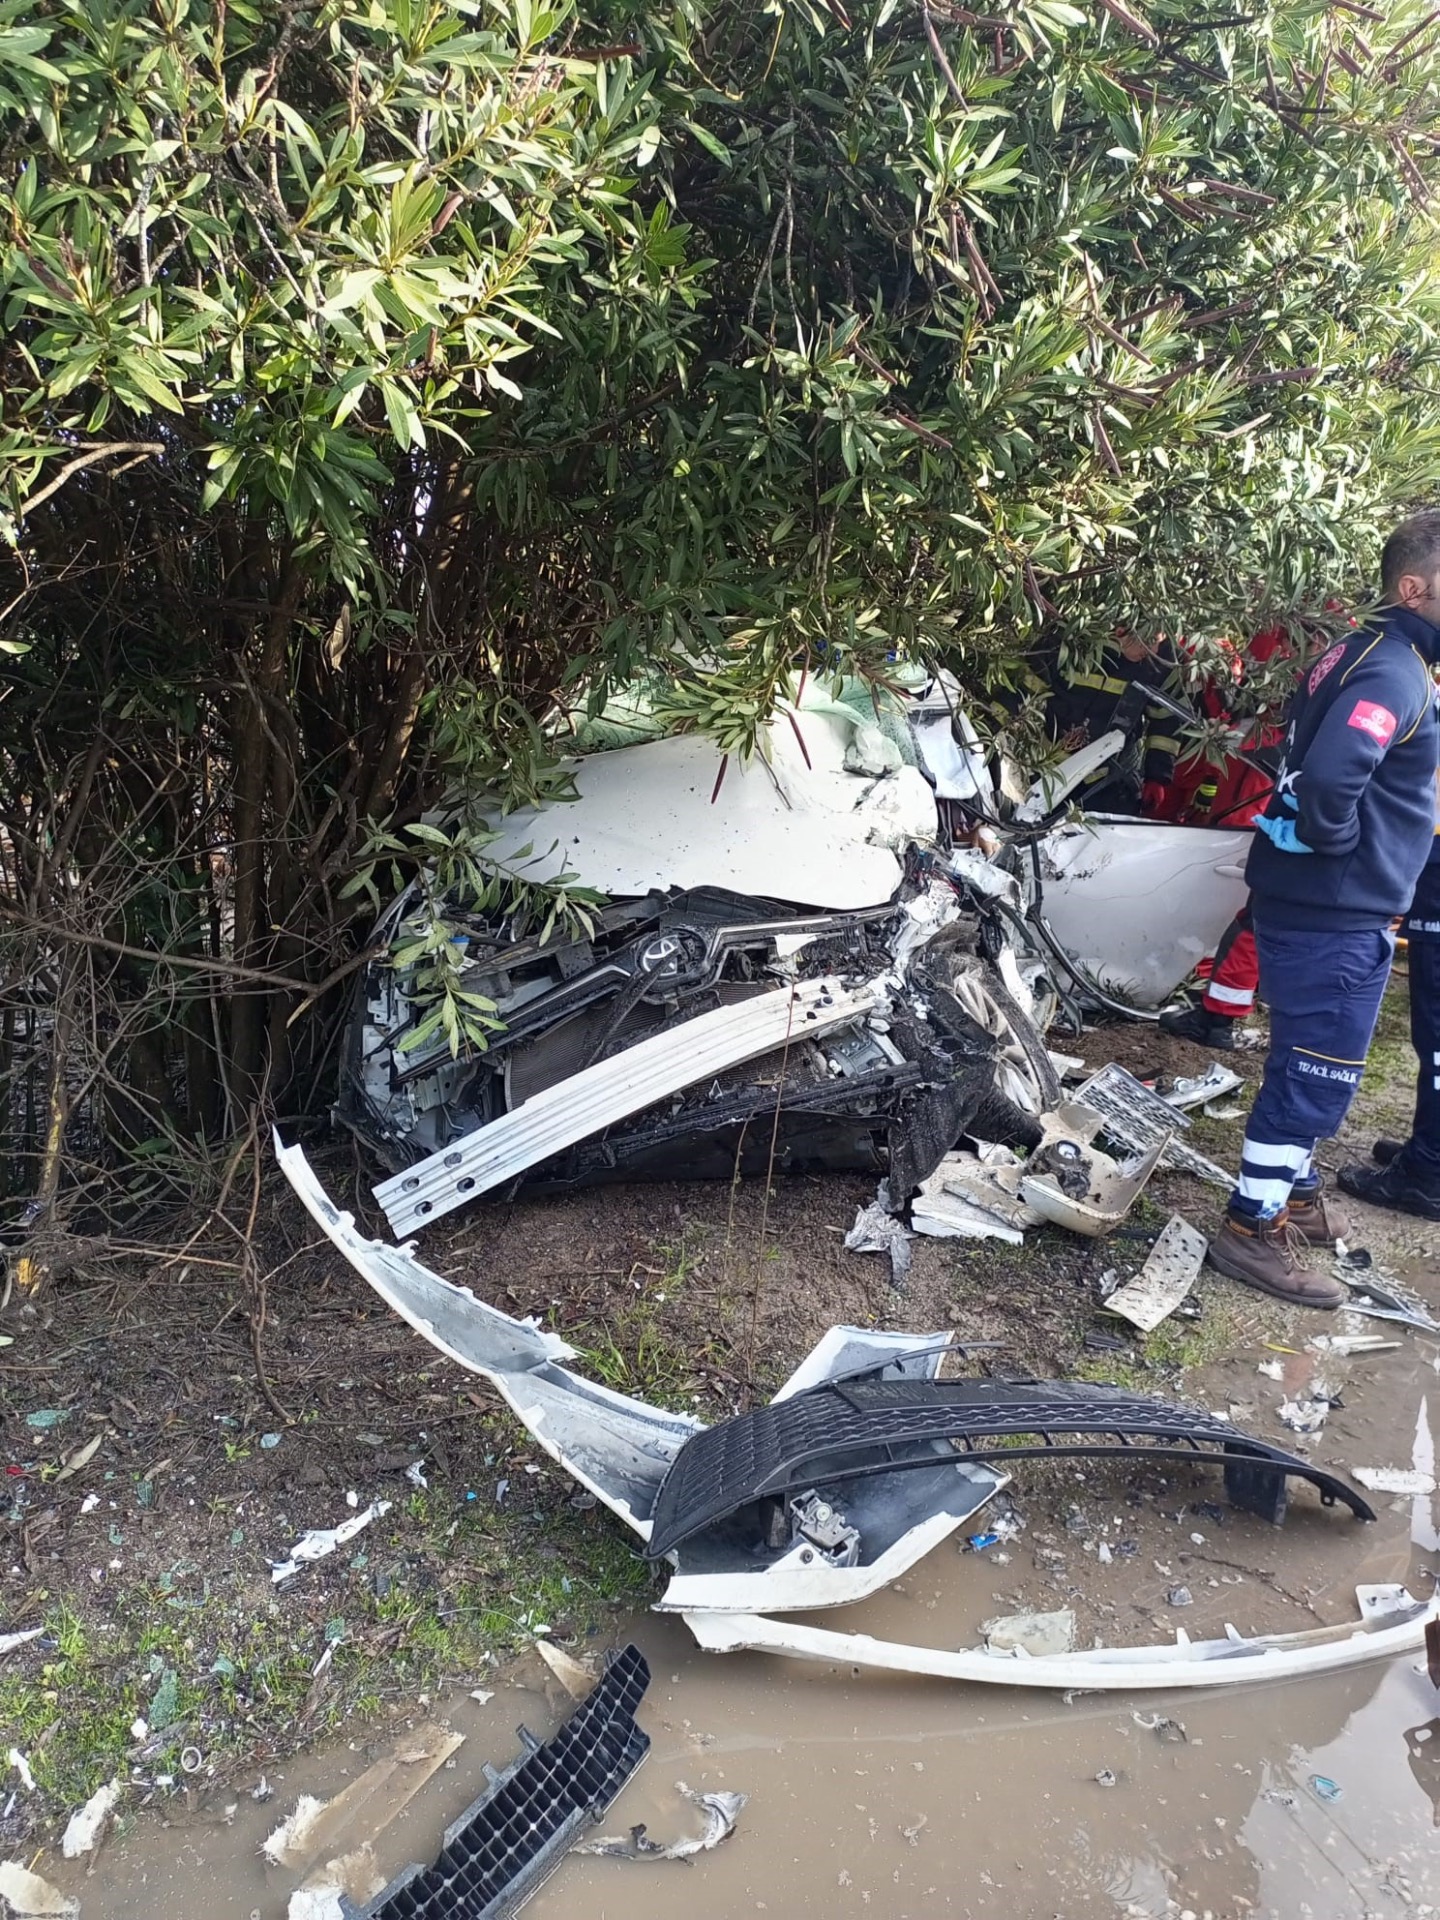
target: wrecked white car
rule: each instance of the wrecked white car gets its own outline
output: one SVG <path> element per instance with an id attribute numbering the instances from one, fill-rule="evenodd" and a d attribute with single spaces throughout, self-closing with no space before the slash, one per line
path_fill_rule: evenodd
<path id="1" fill-rule="evenodd" d="M 723 765 L 713 746 L 692 734 L 581 756 L 572 767 L 576 799 L 509 815 L 490 854 L 541 881 L 567 873 L 607 897 L 590 935 L 534 939 L 512 926 L 470 917 L 464 987 L 493 1001 L 503 1026 L 486 1049 L 452 1058 L 444 1038 L 408 1045 L 420 1017 L 407 977 L 379 958 L 363 976 L 348 1037 L 338 1114 L 393 1172 L 376 1194 L 399 1235 L 485 1193 L 644 1178 L 724 1178 L 755 1171 L 867 1170 L 885 1178 L 896 1203 L 910 1197 L 964 1133 L 1033 1147 L 1060 1085 L 1042 1034 L 1058 1012 L 1102 1004 L 1141 1015 L 1163 1005 L 1214 944 L 1243 898 L 1248 832 L 1156 824 L 1125 817 L 1073 815 L 1072 792 L 1124 744 L 1116 732 L 1074 755 L 1017 802 L 992 770 L 949 685 L 938 681 L 894 712 L 878 747 L 860 712 L 817 696 L 780 712 L 749 765 Z M 388 945 L 416 902 L 402 896 L 377 930 Z"/>

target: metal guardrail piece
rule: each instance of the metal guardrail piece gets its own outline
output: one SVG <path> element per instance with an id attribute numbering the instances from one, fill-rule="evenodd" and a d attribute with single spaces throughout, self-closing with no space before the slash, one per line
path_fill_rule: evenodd
<path id="1" fill-rule="evenodd" d="M 1021 1385 L 989 1380 L 901 1381 L 822 1385 L 779 1404 L 759 1407 L 697 1434 L 681 1447 L 659 1489 L 646 1556 L 656 1560 L 698 1532 L 751 1503 L 821 1483 L 827 1486 L 911 1466 L 935 1464 L 927 1443 L 949 1441 L 967 1458 L 1118 1456 L 1131 1459 L 1178 1458 L 1221 1465 L 1232 1502 L 1280 1524 L 1286 1508 L 1285 1476 L 1304 1478 L 1316 1486 L 1325 1505 L 1341 1500 L 1360 1519 L 1374 1520 L 1370 1505 L 1345 1482 L 1293 1454 L 1247 1434 L 1208 1412 L 1108 1387 L 1061 1382 Z M 1014 1445 L 1013 1436 L 1036 1436 L 1032 1444 Z"/>
<path id="2" fill-rule="evenodd" d="M 876 982 L 849 989 L 832 976 L 790 984 L 676 1024 L 533 1095 L 520 1106 L 431 1155 L 373 1189 L 394 1233 L 401 1238 L 582 1140 L 688 1087 L 787 1044 L 812 1038 L 864 1016 L 882 1002 L 885 990 Z"/>

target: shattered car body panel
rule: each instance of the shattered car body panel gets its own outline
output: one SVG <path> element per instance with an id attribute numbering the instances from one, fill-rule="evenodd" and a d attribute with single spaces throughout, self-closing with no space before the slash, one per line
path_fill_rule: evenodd
<path id="1" fill-rule="evenodd" d="M 1229 1627 L 1223 1640 L 1193 1641 L 1181 1630 L 1172 1644 L 1032 1655 L 1019 1648 L 1003 1651 L 986 1647 L 953 1651 L 881 1641 L 870 1636 L 754 1616 L 691 1613 L 686 1620 L 700 1647 L 713 1652 L 764 1651 L 843 1667 L 876 1670 L 907 1676 L 1068 1691 L 1138 1690 L 1213 1687 L 1324 1675 L 1417 1650 L 1426 1644 L 1427 1630 L 1440 1621 L 1440 1595 L 1424 1604 L 1399 1587 L 1357 1588 L 1362 1624 L 1314 1629 L 1289 1634 L 1246 1637 Z"/>
<path id="2" fill-rule="evenodd" d="M 1082 973 L 1107 994 L 1139 1009 L 1161 1005 L 1215 947 L 1220 934 L 1247 898 L 1244 870 L 1252 832 L 1171 825 L 1128 818 L 1097 816 L 1078 825 L 1057 827 L 1043 840 L 1039 852 L 1044 917 L 1050 930 Z"/>
<path id="3" fill-rule="evenodd" d="M 873 779 L 845 770 L 846 731 L 827 715 L 809 711 L 797 717 L 805 747 L 787 722 L 769 729 L 765 756 L 727 765 L 717 787 L 718 756 L 712 743 L 693 734 L 581 757 L 570 764 L 578 799 L 553 806 L 517 810 L 498 824 L 499 838 L 488 851 L 500 863 L 516 863 L 528 845 L 539 857 L 524 867 L 534 880 L 550 879 L 567 870 L 611 897 L 638 896 L 657 890 L 709 887 L 834 911 L 850 911 L 889 902 L 901 882 L 904 846 L 934 840 L 938 827 L 934 793 L 913 766 Z"/>
<path id="4" fill-rule="evenodd" d="M 935 1442 L 961 1448 L 972 1458 L 1066 1457 L 1111 1454 L 1136 1459 L 1159 1457 L 1211 1462 L 1225 1468 L 1227 1490 L 1234 1503 L 1282 1520 L 1285 1504 L 1275 1485 L 1289 1475 L 1315 1484 L 1325 1505 L 1343 1502 L 1362 1521 L 1376 1517 L 1366 1501 L 1342 1480 L 1301 1458 L 1245 1433 L 1213 1414 L 1115 1388 L 1056 1381 L 1020 1384 L 979 1379 L 824 1382 L 778 1405 L 752 1409 L 690 1438 L 672 1461 L 652 1510 L 648 1557 L 660 1558 L 718 1520 L 766 1500 L 781 1499 L 823 1477 L 855 1479 L 927 1462 Z"/>
<path id="5" fill-rule="evenodd" d="M 616 1180 L 727 1177 L 756 1170 L 889 1172 L 894 1196 L 906 1199 L 975 1118 L 982 1085 L 1031 1116 L 1055 1103 L 1035 1014 L 1093 986 L 1140 1009 L 1158 1006 L 1216 941 L 1244 893 L 1238 873 L 1248 835 L 1103 817 L 1044 829 L 1043 820 L 1121 740 L 1097 741 L 1052 770 L 1018 810 L 1012 839 L 997 816 L 1006 804 L 953 684 L 939 681 L 889 717 L 909 742 L 897 765 L 856 752 L 861 716 L 813 693 L 762 728 L 762 749 L 743 767 L 692 735 L 583 755 L 572 763 L 577 796 L 501 819 L 489 857 L 539 880 L 565 872 L 609 897 L 588 934 L 556 930 L 542 943 L 522 926 L 459 914 L 467 949 L 463 988 L 492 1002 L 503 1025 L 484 1052 L 452 1056 L 442 1033 L 412 1047 L 421 1011 L 383 957 L 362 975 L 345 1047 L 337 1113 L 397 1175 L 521 1110 L 538 1096 L 654 1037 L 784 983 L 833 974 L 850 990 L 891 976 L 891 1004 L 821 1048 L 790 1049 L 640 1104 L 563 1146 L 513 1166 L 513 1182 L 539 1189 Z M 388 948 L 416 908 L 405 895 L 377 926 L 377 943 Z M 944 943 L 915 914 L 942 892 L 952 908 Z M 967 844 L 973 824 L 996 821 L 999 851 L 983 853 Z M 1013 1113 L 991 1122 L 989 1137 L 1029 1143 Z M 779 1107 L 773 1147 L 750 1122 Z M 957 998 L 970 1026 L 951 1017 Z"/>
<path id="6" fill-rule="evenodd" d="M 931 1457 L 902 1467 L 870 1460 L 870 1474 L 845 1478 L 845 1461 L 829 1459 L 837 1477 L 807 1487 L 795 1495 L 751 1501 L 739 1527 L 734 1515 L 691 1533 L 668 1553 L 676 1570 L 658 1607 L 682 1613 L 700 1645 L 719 1652 L 747 1648 L 912 1675 L 1067 1689 L 1210 1686 L 1334 1671 L 1423 1645 L 1427 1627 L 1440 1620 L 1440 1598 L 1423 1607 L 1400 1588 L 1361 1589 L 1363 1627 L 1193 1643 L 1181 1632 L 1173 1646 L 1037 1656 L 1016 1651 L 920 1649 L 768 1617 L 864 1599 L 911 1567 L 1007 1483 L 1001 1474 L 934 1437 L 909 1443 L 932 1448 Z M 325 1194 L 300 1150 L 277 1142 L 279 1164 L 319 1228 L 380 1296 L 445 1354 L 492 1382 L 543 1449 L 645 1541 L 653 1541 L 659 1492 L 685 1447 L 718 1431 L 585 1381 L 561 1364 L 574 1350 L 531 1322 L 518 1322 L 422 1266 L 409 1251 L 366 1240 Z M 763 1411 L 780 1416 L 822 1389 L 851 1394 L 934 1389 L 948 1337 L 834 1328 L 825 1335 Z M 1274 1482 L 1277 1453 L 1232 1432 L 1213 1435 L 1224 1460 L 1227 1437 L 1271 1456 L 1230 1461 Z M 755 1517 L 771 1529 L 768 1540 L 756 1538 Z M 1358 1498 L 1335 1482 L 1335 1491 L 1356 1507 Z M 1032 1402 L 1016 1418 L 1042 1418 Z M 996 1383 L 1013 1400 L 1021 1389 Z"/>
<path id="7" fill-rule="evenodd" d="M 824 977 L 766 991 L 667 1028 L 541 1091 L 491 1123 L 421 1161 L 375 1189 L 393 1231 L 402 1236 L 573 1145 L 689 1086 L 790 1044 L 816 1040 L 838 1026 L 857 1025 L 882 1002 L 880 991 L 873 983 L 848 992 L 837 979 Z"/>
<path id="8" fill-rule="evenodd" d="M 655 1502 L 671 1466 L 687 1440 L 707 1429 L 692 1416 L 672 1414 L 582 1378 L 561 1363 L 577 1357 L 573 1348 L 531 1322 L 516 1321 L 424 1266 L 406 1249 L 366 1239 L 325 1194 L 299 1147 L 286 1148 L 276 1139 L 278 1163 L 317 1225 L 381 1298 L 448 1357 L 491 1382 L 548 1455 L 645 1541 L 650 1537 Z M 899 1471 L 855 1483 L 827 1479 L 808 1501 L 773 1503 L 758 1523 L 738 1524 L 728 1515 L 714 1528 L 697 1530 L 673 1558 L 677 1570 L 663 1607 L 820 1608 L 863 1598 L 896 1578 L 972 1515 L 1006 1483 L 1006 1475 L 933 1442 L 919 1471 Z M 946 1335 L 873 1334 L 863 1329 L 832 1329 L 789 1383 L 849 1376 L 858 1367 L 896 1381 L 933 1379 L 948 1345 Z"/>
<path id="9" fill-rule="evenodd" d="M 549 976 L 557 955 L 534 950 L 535 976 L 520 980 L 508 955 L 498 1000 L 508 1025 L 486 1054 L 453 1061 L 402 1051 L 411 1012 L 393 972 L 377 967 L 365 985 L 367 1010 L 353 1033 L 341 1115 L 381 1150 L 396 1172 L 376 1193 L 399 1234 L 496 1185 L 564 1186 L 634 1178 L 732 1177 L 738 1171 L 892 1170 L 898 1191 L 916 1187 L 967 1124 L 983 1121 L 999 1134 L 1013 1133 L 1017 1122 L 997 1084 L 998 1038 L 968 1010 L 987 1006 L 969 943 L 972 929 L 952 888 L 932 880 L 897 906 L 835 920 L 709 891 L 609 909 L 615 945 L 573 957 L 568 981 Z M 1039 1034 L 1029 1030 L 1030 1052 L 1048 1063 Z M 481 964 L 474 988 L 496 997 Z"/>

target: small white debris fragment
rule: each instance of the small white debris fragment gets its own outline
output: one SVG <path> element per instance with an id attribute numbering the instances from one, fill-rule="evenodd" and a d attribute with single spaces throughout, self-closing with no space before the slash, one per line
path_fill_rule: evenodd
<path id="1" fill-rule="evenodd" d="M 346 1503 L 349 1508 L 353 1510 L 358 1508 L 359 1502 L 357 1493 L 353 1490 L 346 1493 Z"/>
<path id="2" fill-rule="evenodd" d="M 273 1789 L 268 1782 L 267 1778 L 262 1774 L 256 1784 L 250 1791 L 250 1798 L 259 1803 L 264 1803 L 273 1797 Z"/>
<path id="3" fill-rule="evenodd" d="M 84 1516 L 94 1511 L 100 1504 L 100 1496 L 92 1491 L 84 1497 L 80 1509 L 80 1514 Z"/>
<path id="4" fill-rule="evenodd" d="M 47 1880 L 14 1862 L 0 1862 L 0 1901 L 21 1920 L 75 1920 L 80 1911 L 79 1900 L 63 1893 Z"/>
<path id="5" fill-rule="evenodd" d="M 981 1630 L 988 1649 L 996 1653 L 1009 1653 L 1019 1649 L 1033 1657 L 1071 1652 L 1075 1644 L 1076 1616 L 1072 1609 L 1063 1609 L 1048 1613 L 1030 1612 L 995 1618 L 984 1623 Z"/>
<path id="6" fill-rule="evenodd" d="M 488 1704 L 495 1696 L 494 1691 L 478 1688 L 471 1691 L 470 1698 L 483 1706 Z"/>
<path id="7" fill-rule="evenodd" d="M 381 1517 L 391 1509 L 391 1501 L 378 1500 L 334 1529 L 309 1529 L 291 1550 L 289 1558 L 281 1563 L 271 1563 L 272 1579 L 277 1584 L 293 1576 L 301 1565 L 320 1560 L 351 1540 L 375 1519 Z"/>
<path id="8" fill-rule="evenodd" d="M 131 1724 L 130 1731 L 131 1737 L 137 1741 L 142 1741 L 147 1737 L 149 1730 L 148 1724 L 145 1719 L 138 1717 Z"/>
<path id="9" fill-rule="evenodd" d="M 299 1889 L 292 1893 L 287 1911 L 287 1920 L 345 1920 L 340 1890 L 331 1884 L 319 1887 Z"/>
<path id="10" fill-rule="evenodd" d="M 1260 1374 L 1272 1380 L 1279 1381 L 1283 1379 L 1284 1370 L 1281 1362 L 1277 1359 L 1259 1362 L 1257 1370 Z"/>
<path id="11" fill-rule="evenodd" d="M 410 1484 L 419 1490 L 426 1490 L 428 1486 L 428 1481 L 423 1470 L 424 1463 L 422 1458 L 412 1463 L 406 1468 L 405 1477 Z"/>
<path id="12" fill-rule="evenodd" d="M 75 1859 L 94 1849 L 119 1800 L 121 1789 L 119 1780 L 113 1780 L 97 1790 L 86 1803 L 71 1816 L 62 1838 L 62 1853 L 66 1859 Z"/>
<path id="13" fill-rule="evenodd" d="M 1278 1416 L 1282 1424 L 1302 1435 L 1318 1432 L 1324 1424 L 1331 1406 L 1326 1399 L 1308 1397 L 1304 1399 L 1287 1400 L 1280 1407 Z"/>
<path id="14" fill-rule="evenodd" d="M 623 1838 L 607 1837 L 583 1843 L 574 1849 L 575 1853 L 624 1858 L 662 1860 L 684 1860 L 716 1846 L 733 1832 L 740 1813 L 747 1803 L 748 1795 L 736 1792 L 703 1792 L 692 1789 L 683 1782 L 676 1782 L 678 1794 L 705 1813 L 705 1832 L 697 1838 L 687 1838 L 665 1845 L 650 1839 L 643 1824 L 637 1825 Z"/>
<path id="15" fill-rule="evenodd" d="M 538 1638 L 535 1643 L 536 1651 L 571 1697 L 577 1700 L 585 1698 L 594 1688 L 595 1676 L 578 1661 L 547 1639 Z"/>
<path id="16" fill-rule="evenodd" d="M 24 1645 L 32 1642 L 42 1636 L 44 1629 L 39 1627 L 32 1629 L 0 1635 L 0 1656 L 6 1655 Z"/>
<path id="17" fill-rule="evenodd" d="M 7 1754 L 8 1765 L 19 1774 L 22 1786 L 26 1792 L 34 1792 L 36 1784 L 26 1756 L 13 1746 Z"/>
<path id="18" fill-rule="evenodd" d="M 1352 1476 L 1367 1490 L 1398 1495 L 1421 1496 L 1435 1493 L 1437 1486 L 1436 1478 L 1431 1474 L 1421 1471 L 1389 1468 L 1355 1468 Z"/>
<path id="19" fill-rule="evenodd" d="M 293 1813 L 262 1842 L 261 1851 L 265 1858 L 275 1866 L 302 1866 L 313 1850 L 312 1837 L 317 1823 L 329 1803 L 308 1795 L 300 1795 Z"/>

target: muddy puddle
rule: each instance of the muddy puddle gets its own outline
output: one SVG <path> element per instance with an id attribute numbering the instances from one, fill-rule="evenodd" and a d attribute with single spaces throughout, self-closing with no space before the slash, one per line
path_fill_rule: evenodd
<path id="1" fill-rule="evenodd" d="M 616 1629 L 644 1647 L 654 1678 L 640 1717 L 653 1742 L 648 1763 L 603 1821 L 617 1835 L 641 1821 L 660 1842 L 701 1830 L 676 1783 L 749 1795 L 734 1836 L 690 1864 L 569 1857 L 527 1910 L 542 1920 L 699 1920 L 747 1914 L 965 1915 L 971 1920 L 1352 1919 L 1440 1912 L 1440 1699 L 1418 1655 L 1328 1678 L 1208 1692 L 1060 1697 L 890 1678 L 751 1655 L 709 1656 L 696 1651 L 683 1624 L 650 1613 Z M 1128 1479 L 1074 1462 L 1064 1470 L 1021 1467 L 1007 1496 L 1026 1525 L 1016 1538 L 978 1552 L 943 1546 L 891 1590 L 822 1623 L 929 1646 L 976 1644 L 981 1620 L 1027 1607 L 1074 1606 L 1081 1646 L 1216 1635 L 1229 1620 L 1247 1634 L 1353 1618 L 1356 1580 L 1400 1580 L 1429 1597 L 1440 1507 L 1435 1496 L 1377 1497 L 1379 1524 L 1367 1528 L 1300 1491 L 1283 1531 L 1227 1508 L 1214 1475 L 1137 1469 Z M 257 1804 L 242 1778 L 142 1814 L 85 1869 L 45 1854 L 33 1864 L 81 1901 L 82 1920 L 284 1920 L 299 1880 L 326 1855 L 273 1867 L 259 1848 L 303 1793 L 328 1801 L 388 1757 L 393 1768 L 342 1840 L 371 1839 L 347 1882 L 360 1897 L 408 1861 L 433 1859 L 443 1829 L 483 1788 L 482 1762 L 503 1766 L 518 1752 L 517 1722 L 547 1735 L 571 1705 L 533 1654 L 498 1679 L 483 1705 L 463 1690 L 417 1705 L 409 1722 L 314 1750 L 270 1772 L 273 1799 Z M 1318 1464 L 1433 1468 L 1440 1399 L 1436 1343 L 1404 1334 L 1402 1348 L 1349 1362 L 1350 1383 L 1308 1446 Z M 1215 1367 L 1204 1386 L 1217 1408 L 1247 1397 L 1268 1433 L 1280 1402 L 1315 1385 L 1315 1356 L 1281 1352 L 1279 1379 L 1258 1370 L 1274 1356 L 1247 1352 Z M 436 1724 L 464 1738 L 407 1800 L 407 1770 L 429 1768 Z"/>

